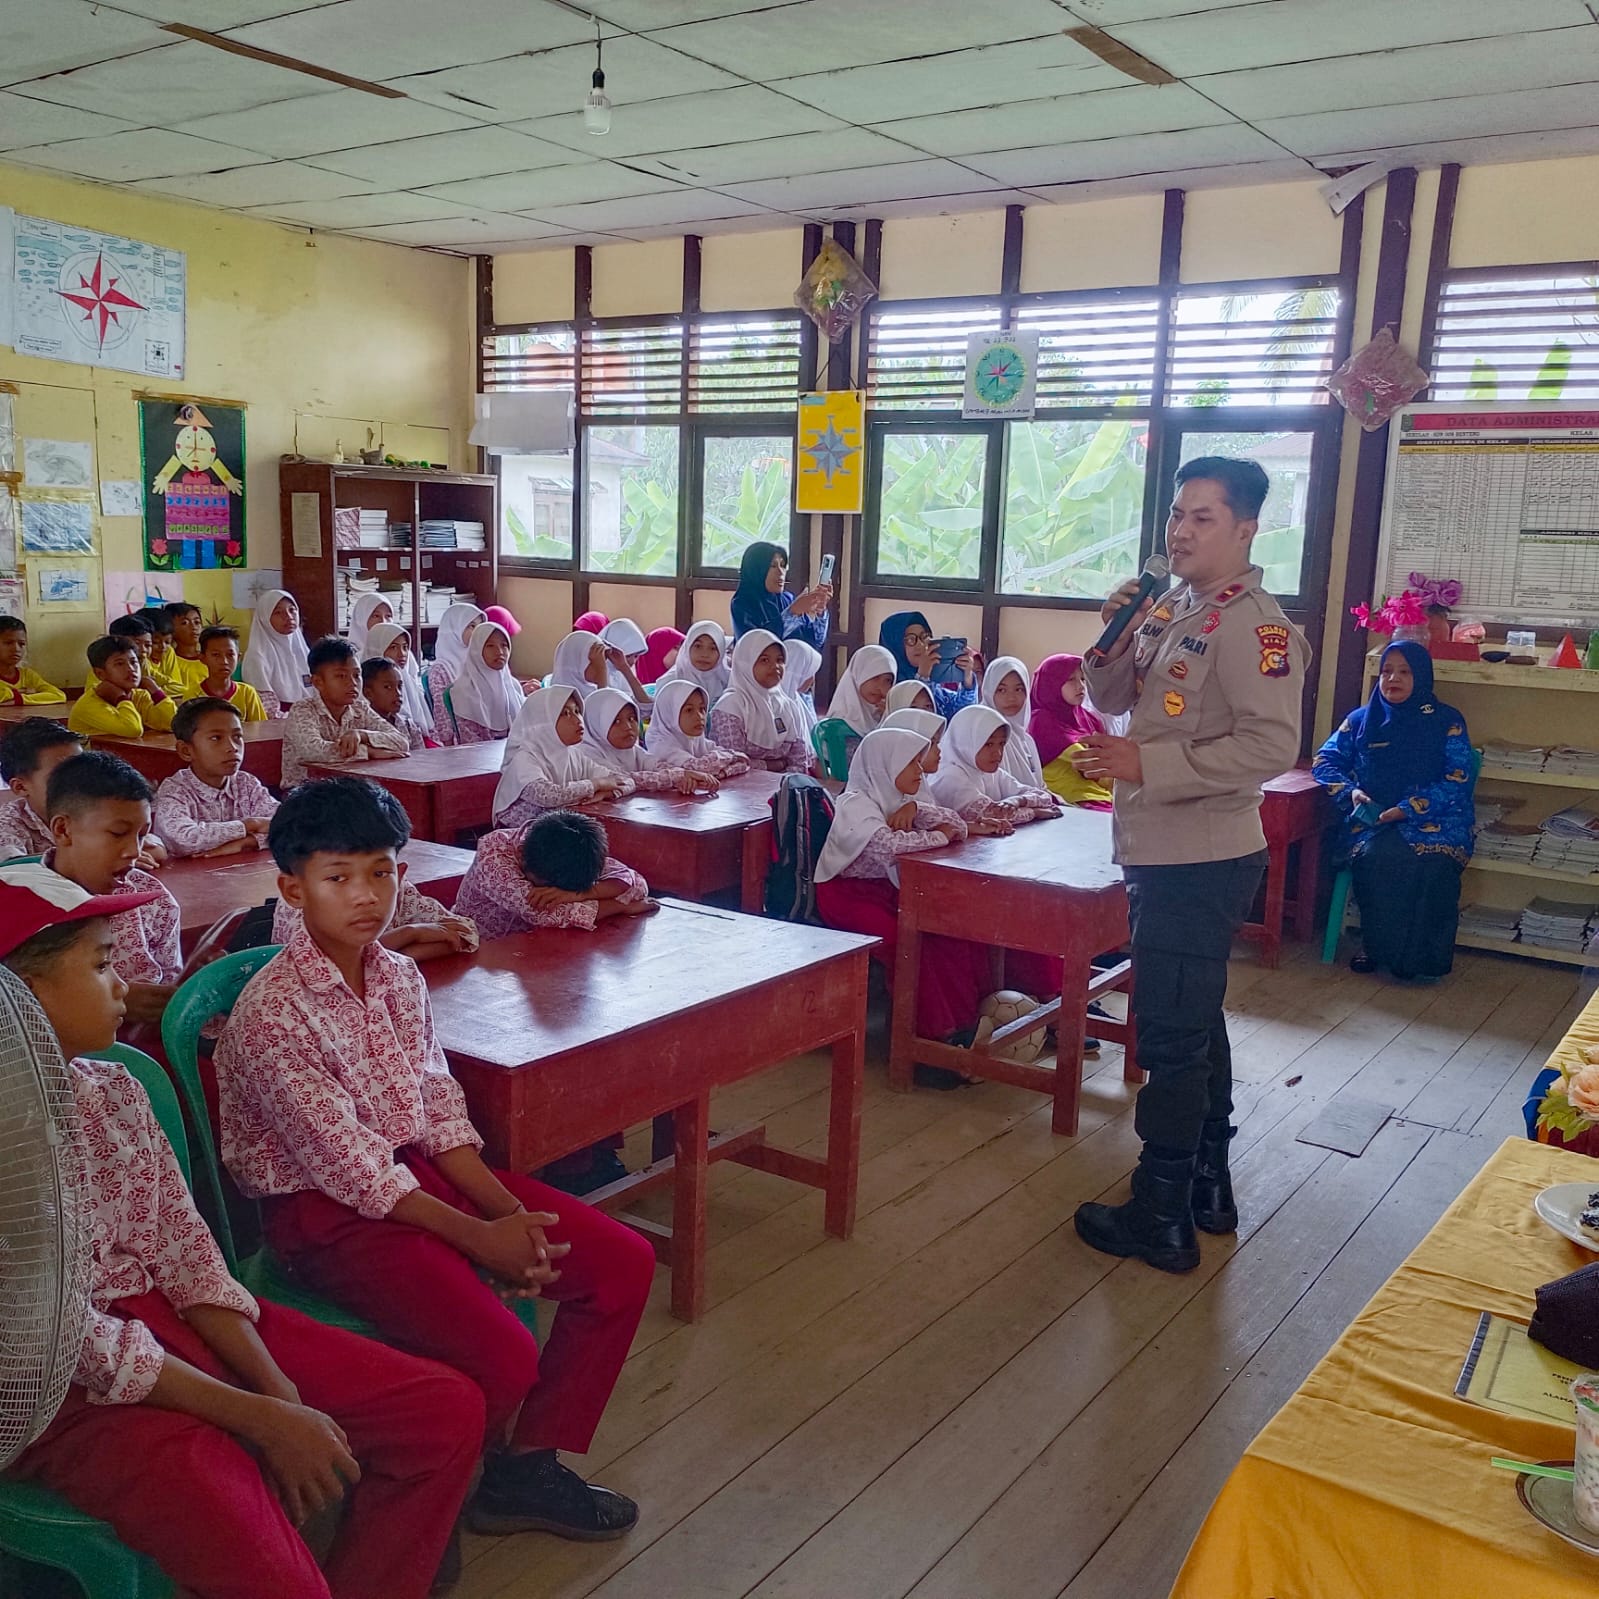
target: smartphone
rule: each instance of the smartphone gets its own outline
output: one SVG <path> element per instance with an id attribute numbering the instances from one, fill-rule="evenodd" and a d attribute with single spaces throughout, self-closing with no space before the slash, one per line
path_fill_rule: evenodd
<path id="1" fill-rule="evenodd" d="M 968 649 L 968 640 L 963 637 L 947 637 L 936 640 L 940 663 L 951 664 Z"/>
<path id="2" fill-rule="evenodd" d="M 836 554 L 828 553 L 823 556 L 818 573 L 817 582 L 818 586 L 831 585 L 836 565 Z"/>

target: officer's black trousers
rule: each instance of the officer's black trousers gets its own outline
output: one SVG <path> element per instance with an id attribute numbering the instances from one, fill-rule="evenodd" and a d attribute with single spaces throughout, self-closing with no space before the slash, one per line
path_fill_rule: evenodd
<path id="1" fill-rule="evenodd" d="M 1145 1143 L 1183 1152 L 1196 1151 L 1203 1121 L 1232 1113 L 1231 1056 L 1224 1015 L 1228 957 L 1233 937 L 1249 912 L 1268 857 L 1263 851 L 1236 859 L 1184 865 L 1129 866 L 1124 869 L 1129 898 L 1134 964 L 1133 1010 L 1137 1028 L 1137 1059 L 1149 1078 L 1138 1094 L 1134 1126 Z"/>

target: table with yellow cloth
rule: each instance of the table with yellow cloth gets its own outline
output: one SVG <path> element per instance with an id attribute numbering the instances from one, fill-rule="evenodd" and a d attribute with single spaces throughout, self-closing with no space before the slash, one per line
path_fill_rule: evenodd
<path id="1" fill-rule="evenodd" d="M 1493 1455 L 1532 1461 L 1571 1458 L 1575 1429 L 1511 1416 L 1457 1399 L 1453 1392 L 1482 1310 L 1528 1322 L 1537 1287 L 1596 1258 L 1554 1232 L 1533 1213 L 1533 1197 L 1550 1184 L 1579 1180 L 1599 1187 L 1599 1168 L 1591 1157 L 1507 1139 L 1251 1445 L 1212 1506 L 1179 1575 L 1172 1599 L 1542 1599 L 1593 1599 L 1599 1592 L 1599 1560 L 1569 1546 L 1534 1520 L 1518 1501 L 1514 1474 L 1489 1467 Z"/>

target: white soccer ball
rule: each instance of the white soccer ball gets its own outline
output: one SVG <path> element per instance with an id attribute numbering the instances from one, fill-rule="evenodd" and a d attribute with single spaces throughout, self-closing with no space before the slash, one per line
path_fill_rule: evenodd
<path id="1" fill-rule="evenodd" d="M 1023 992 L 1012 990 L 1000 990 L 982 1000 L 979 1011 L 979 1021 L 974 1041 L 974 1048 L 983 1049 L 995 1031 L 1027 1015 L 1037 1008 L 1038 1001 Z M 1045 1048 L 1047 1023 L 1041 1023 L 1037 1028 L 1013 1037 L 992 1052 L 998 1058 L 1029 1065 L 1039 1058 Z"/>

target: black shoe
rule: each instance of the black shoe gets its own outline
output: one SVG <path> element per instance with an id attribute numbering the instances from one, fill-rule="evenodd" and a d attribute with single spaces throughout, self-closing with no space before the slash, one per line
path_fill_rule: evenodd
<path id="1" fill-rule="evenodd" d="M 1377 963 L 1370 957 L 1364 954 L 1353 956 L 1349 962 L 1351 971 L 1361 974 L 1370 974 L 1378 971 Z"/>
<path id="2" fill-rule="evenodd" d="M 977 1081 L 954 1069 L 918 1064 L 913 1068 L 913 1079 L 916 1086 L 941 1091 L 949 1091 L 973 1085 Z"/>
<path id="3" fill-rule="evenodd" d="M 588 1152 L 588 1162 L 574 1161 L 569 1157 L 545 1169 L 542 1179 L 547 1185 L 576 1196 L 584 1195 L 627 1176 L 627 1168 L 613 1149 L 595 1145 Z"/>
<path id="4" fill-rule="evenodd" d="M 1146 1148 L 1132 1177 L 1132 1198 L 1120 1207 L 1088 1202 L 1078 1207 L 1073 1221 L 1080 1237 L 1094 1249 L 1119 1257 L 1140 1259 L 1160 1270 L 1179 1274 L 1197 1268 L 1201 1259 L 1191 1209 L 1194 1157 L 1165 1158 L 1152 1156 Z"/>
<path id="5" fill-rule="evenodd" d="M 1212 1235 L 1235 1234 L 1238 1224 L 1238 1213 L 1235 1204 L 1228 1162 L 1228 1145 L 1236 1130 L 1223 1118 L 1203 1123 L 1192 1188 L 1191 1208 L 1195 1226 Z"/>
<path id="6" fill-rule="evenodd" d="M 638 1520 L 638 1507 L 632 1500 L 617 1492 L 588 1483 L 559 1462 L 553 1450 L 520 1455 L 496 1454 L 486 1459 L 482 1481 L 470 1507 L 470 1525 L 474 1532 L 491 1535 L 543 1531 L 574 1541 L 609 1541 L 623 1536 Z"/>
<path id="7" fill-rule="evenodd" d="M 1091 1017 L 1096 1017 L 1100 1019 L 1113 1020 L 1115 1019 L 1098 1001 L 1088 1003 L 1087 1014 Z"/>
<path id="8" fill-rule="evenodd" d="M 462 1575 L 463 1565 L 459 1523 L 452 1531 L 429 1589 L 430 1596 L 447 1594 L 457 1586 Z"/>

